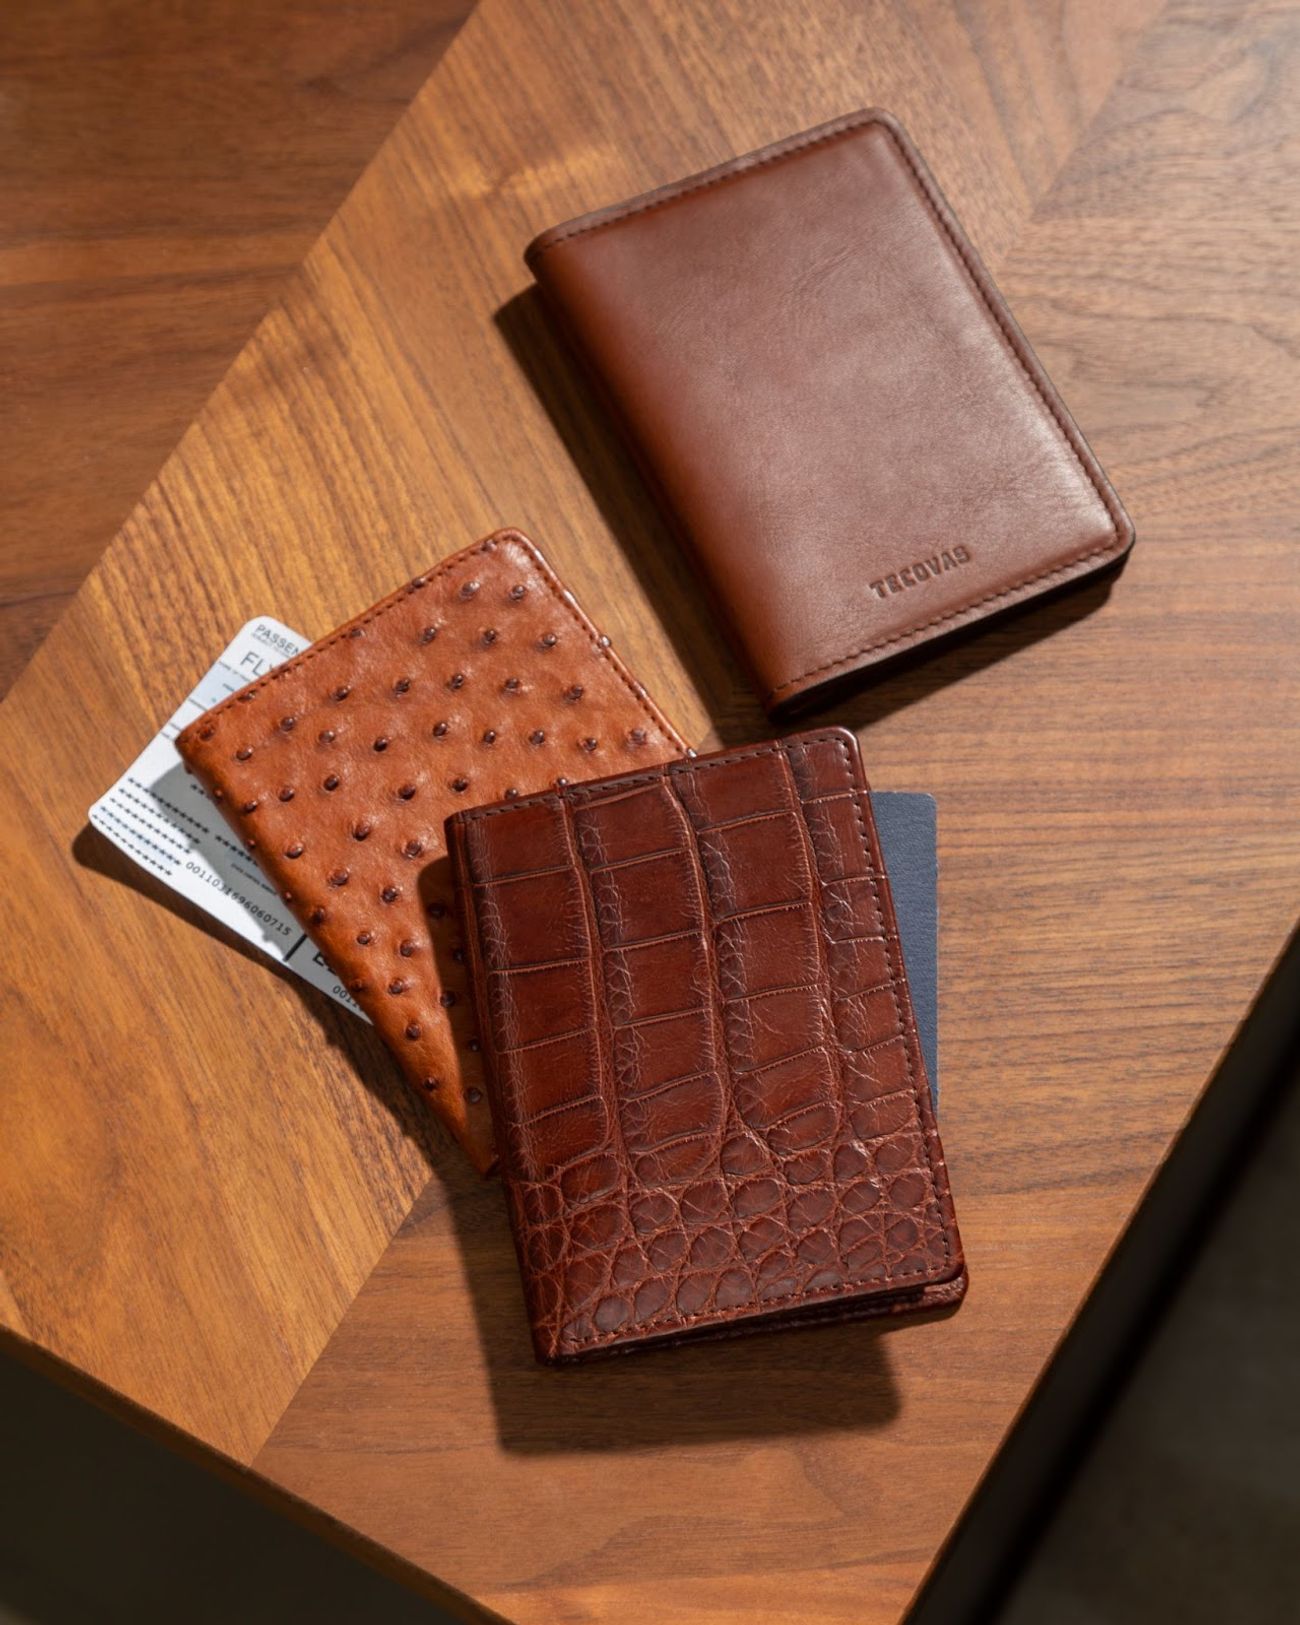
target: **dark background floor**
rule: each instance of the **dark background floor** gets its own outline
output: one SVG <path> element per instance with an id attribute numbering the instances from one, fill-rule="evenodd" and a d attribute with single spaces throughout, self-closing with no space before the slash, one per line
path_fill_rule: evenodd
<path id="1" fill-rule="evenodd" d="M 432 1625 L 451 1616 L 212 1473 L 10 1358 L 0 1358 L 0 1617 L 4 1625 L 159 1625 L 280 1625 L 309 1620 L 318 1625 L 382 1622 L 386 1625 Z"/>
<path id="2" fill-rule="evenodd" d="M 1208 1235 L 1096 1437 L 998 1620 L 1004 1625 L 1282 1625 L 1300 1618 L 1300 1273 L 1300 1065 L 1293 1063 L 1237 1185 L 1213 1219 Z"/>

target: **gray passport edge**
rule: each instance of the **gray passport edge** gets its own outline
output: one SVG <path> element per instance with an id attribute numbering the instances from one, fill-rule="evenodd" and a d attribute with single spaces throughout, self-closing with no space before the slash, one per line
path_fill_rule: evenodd
<path id="1" fill-rule="evenodd" d="M 939 1089 L 937 939 L 938 929 L 937 809 L 934 797 L 920 792 L 871 792 L 871 804 L 896 913 L 903 957 L 934 1108 L 937 1114 Z"/>

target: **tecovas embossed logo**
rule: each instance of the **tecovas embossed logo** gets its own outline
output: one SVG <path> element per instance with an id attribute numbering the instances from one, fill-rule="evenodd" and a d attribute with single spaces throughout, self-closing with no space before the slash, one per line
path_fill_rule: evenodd
<path id="1" fill-rule="evenodd" d="M 897 571 L 871 581 L 869 585 L 874 594 L 881 599 L 920 585 L 934 577 L 972 562 L 973 555 L 967 546 L 960 545 L 914 562 Z"/>

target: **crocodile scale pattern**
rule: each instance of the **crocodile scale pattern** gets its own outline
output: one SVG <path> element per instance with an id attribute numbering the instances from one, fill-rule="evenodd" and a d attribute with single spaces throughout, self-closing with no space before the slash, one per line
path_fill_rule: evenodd
<path id="1" fill-rule="evenodd" d="M 834 728 L 456 814 L 448 836 L 485 1042 L 489 1088 L 537 1357 L 546 1362 L 759 1325 L 901 1312 L 959 1301 L 965 1287 L 964 1266 L 865 780 L 852 734 Z"/>
<path id="2" fill-rule="evenodd" d="M 556 782 L 681 756 L 687 747 L 582 612 L 533 544 L 517 531 L 505 530 L 450 557 L 270 674 L 196 719 L 177 739 L 178 748 L 345 986 L 374 1023 L 409 1078 L 482 1171 L 494 1162 L 492 1132 L 446 857 L 443 822 L 453 809 L 534 791 Z"/>

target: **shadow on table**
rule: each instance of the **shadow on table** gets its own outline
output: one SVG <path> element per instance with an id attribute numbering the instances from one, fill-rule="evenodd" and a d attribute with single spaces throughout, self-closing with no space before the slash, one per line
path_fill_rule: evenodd
<path id="1" fill-rule="evenodd" d="M 356 1074 L 394 1120 L 403 1136 L 415 1144 L 431 1173 L 444 1154 L 439 1131 L 428 1108 L 415 1095 L 373 1029 L 286 966 L 264 955 L 253 945 L 141 868 L 88 823 L 80 830 L 72 845 L 72 855 L 78 864 L 132 890 L 255 964 L 259 971 L 279 979 L 292 989 L 317 1027 L 324 1046 L 341 1051 Z"/>
<path id="2" fill-rule="evenodd" d="M 531 286 L 496 311 L 495 322 L 631 565 L 708 710 L 721 744 L 739 744 L 811 724 L 806 717 L 776 729 L 765 716 L 702 579 L 686 557 L 655 494 L 638 469 L 612 419 L 547 312 L 539 290 Z M 836 722 L 857 731 L 989 666 L 1097 611 L 1107 598 L 1121 565 L 1081 586 L 1070 585 L 1019 609 L 893 662 L 874 679 L 849 679 L 844 696 L 810 714 L 817 726 Z"/>
<path id="3" fill-rule="evenodd" d="M 897 1412 L 898 1398 L 886 1351 L 890 1328 L 872 1323 L 773 1333 L 595 1362 L 583 1368 L 557 1371 L 538 1367 L 533 1360 L 501 1181 L 481 1179 L 445 1140 L 373 1031 L 140 868 L 88 825 L 79 834 L 72 849 L 78 862 L 146 897 L 291 985 L 318 1024 L 325 1042 L 342 1049 L 365 1083 L 418 1145 L 449 1201 L 457 1228 L 503 1446 L 520 1451 L 596 1450 L 730 1438 L 744 1439 L 884 1425 Z M 451 938 L 434 944 L 443 954 Z"/>
<path id="4" fill-rule="evenodd" d="M 31 1625 L 172 1625 L 179 1620 L 191 1625 L 273 1625 L 310 1619 L 314 1625 L 445 1625 L 452 1616 L 177 1451 L 11 1356 L 0 1344 L 0 1620 Z"/>
<path id="5" fill-rule="evenodd" d="M 523 1453 L 617 1450 L 733 1440 L 787 1439 L 839 1430 L 866 1431 L 885 1425 L 898 1414 L 899 1398 L 888 1351 L 893 1338 L 925 1334 L 922 1321 L 945 1318 L 937 1314 L 900 1323 L 866 1322 L 767 1332 L 595 1360 L 576 1367 L 550 1369 L 535 1364 L 500 1181 L 475 1182 L 454 1174 L 446 1182 L 503 1448 Z"/>
<path id="6" fill-rule="evenodd" d="M 497 310 L 494 321 L 565 446 L 577 470 L 630 563 L 724 741 L 739 742 L 764 736 L 768 729 L 745 676 L 656 499 L 546 313 L 537 290 L 530 287 Z"/>

